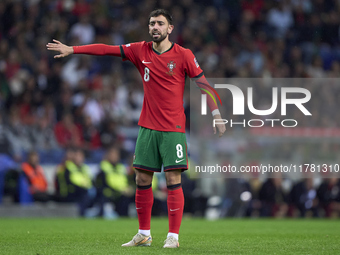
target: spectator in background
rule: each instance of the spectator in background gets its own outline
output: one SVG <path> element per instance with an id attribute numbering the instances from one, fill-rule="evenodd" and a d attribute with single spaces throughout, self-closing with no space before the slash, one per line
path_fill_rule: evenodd
<path id="1" fill-rule="evenodd" d="M 126 168 L 120 161 L 120 153 L 118 147 L 112 147 L 107 150 L 105 157 L 100 164 L 100 171 L 96 178 L 97 196 L 99 197 L 100 209 L 99 216 L 104 216 L 104 204 L 108 202 L 112 202 L 116 205 L 116 209 L 117 213 L 121 216 L 128 216 L 128 205 L 133 201 L 134 191 L 131 186 L 130 186 Z"/>
<path id="2" fill-rule="evenodd" d="M 255 42 L 248 42 L 245 47 L 245 48 L 236 58 L 237 67 L 240 68 L 247 64 L 250 64 L 252 72 L 256 75 L 257 75 L 262 71 L 264 63 L 263 62 L 263 58 L 262 53 L 258 50 L 256 45 Z"/>
<path id="3" fill-rule="evenodd" d="M 84 15 L 89 15 L 91 12 L 91 6 L 87 1 L 83 0 L 77 0 L 72 2 L 74 2 L 74 4 L 72 10 L 72 14 L 78 17 Z"/>
<path id="4" fill-rule="evenodd" d="M 272 30 L 271 33 L 274 38 L 283 38 L 286 36 L 289 29 L 294 23 L 293 17 L 292 15 L 292 11 L 290 7 L 286 1 L 283 0 L 275 3 L 278 5 L 272 9 L 268 12 L 267 21 L 268 25 L 270 26 Z"/>
<path id="5" fill-rule="evenodd" d="M 79 127 L 74 123 L 72 114 L 70 113 L 65 113 L 63 116 L 61 121 L 57 123 L 54 129 L 54 132 L 57 140 L 60 146 L 64 148 L 69 147 L 76 147 L 82 145 L 82 136 Z"/>
<path id="6" fill-rule="evenodd" d="M 60 93 L 61 86 L 59 85 L 62 83 L 61 74 L 62 69 L 62 65 L 60 62 L 56 62 L 56 64 L 52 66 L 51 70 L 49 70 L 47 77 L 47 81 L 45 85 L 41 88 L 44 96 L 50 97 L 54 97 L 55 95 L 59 95 Z M 44 79 L 46 79 L 45 76 Z"/>
<path id="7" fill-rule="evenodd" d="M 243 0 L 242 2 L 241 0 L 241 5 L 243 12 L 249 16 L 251 16 L 251 19 L 255 19 L 258 20 L 261 18 L 261 14 L 264 6 L 264 0 Z"/>
<path id="8" fill-rule="evenodd" d="M 248 181 L 242 178 L 233 179 L 227 178 L 225 182 L 226 190 L 222 208 L 221 217 L 241 217 L 246 215 L 246 211 L 250 204 L 249 202 L 251 199 L 251 187 Z M 248 195 L 249 193 L 250 198 L 246 199 L 243 199 L 243 195 L 246 191 Z"/>
<path id="9" fill-rule="evenodd" d="M 22 96 L 20 100 L 20 105 L 19 103 L 18 107 L 20 122 L 25 125 L 30 125 L 34 123 L 35 122 L 34 107 L 32 96 L 27 90 Z"/>
<path id="10" fill-rule="evenodd" d="M 143 91 L 135 85 L 136 83 L 134 84 L 129 84 L 132 86 L 128 92 L 128 94 L 125 105 L 124 114 L 124 120 L 127 122 L 125 123 L 127 126 L 136 125 L 138 122 L 141 111 L 143 102 Z"/>
<path id="11" fill-rule="evenodd" d="M 87 115 L 85 115 L 83 119 L 83 124 L 81 129 L 82 131 L 83 148 L 88 151 L 97 149 L 101 147 L 100 135 L 96 127 L 93 125 L 91 117 Z"/>
<path id="12" fill-rule="evenodd" d="M 339 216 L 340 210 L 340 178 L 332 178 L 326 179 L 322 182 L 317 191 L 317 196 L 319 200 L 321 210 L 322 208 L 326 217 Z"/>
<path id="13" fill-rule="evenodd" d="M 56 103 L 55 104 L 56 117 L 57 121 L 60 121 L 61 120 L 63 115 L 68 112 L 71 113 L 73 113 L 75 107 L 72 101 L 72 95 L 73 97 L 72 91 L 68 88 L 66 83 L 62 83 L 61 85 L 63 88 L 60 95 L 59 96 Z"/>
<path id="14" fill-rule="evenodd" d="M 103 124 L 103 126 L 100 132 L 100 137 L 101 143 L 104 149 L 108 149 L 109 147 L 113 146 L 118 143 L 122 138 L 119 138 L 117 130 L 117 124 L 115 121 L 111 120 L 106 120 Z"/>
<path id="15" fill-rule="evenodd" d="M 45 202 L 49 200 L 49 196 L 47 192 L 48 185 L 45 177 L 43 168 L 39 165 L 39 156 L 37 152 L 35 151 L 31 151 L 28 155 L 28 157 L 27 162 L 22 163 L 21 168 L 27 179 L 29 184 L 29 192 L 32 194 L 34 201 L 38 201 Z"/>
<path id="16" fill-rule="evenodd" d="M 57 201 L 65 201 L 68 194 L 68 189 L 67 184 L 65 180 L 65 176 L 66 162 L 69 161 L 74 161 L 75 149 L 73 148 L 67 148 L 62 162 L 58 165 L 57 164 L 54 182 L 55 188 L 55 196 Z"/>
<path id="17" fill-rule="evenodd" d="M 71 58 L 63 67 L 61 71 L 61 76 L 63 80 L 65 83 L 67 89 L 71 89 L 74 93 L 78 88 L 79 84 L 81 80 L 86 80 L 88 77 L 89 70 L 90 64 L 89 60 L 90 60 L 88 56 L 81 56 L 79 57 Z"/>
<path id="18" fill-rule="evenodd" d="M 95 32 L 94 28 L 89 21 L 90 21 L 90 17 L 88 15 L 84 14 L 82 14 L 80 18 L 80 21 L 72 26 L 71 29 L 70 33 L 71 37 L 74 37 L 78 39 L 80 44 L 90 44 L 94 42 L 95 36 Z"/>
<path id="19" fill-rule="evenodd" d="M 25 151 L 29 151 L 33 149 L 33 146 L 30 139 L 28 126 L 26 126 L 22 124 L 20 119 L 19 114 L 17 107 L 13 106 L 11 109 L 8 124 L 6 128 L 6 136 L 7 136 L 10 143 L 10 145 L 13 149 L 13 153 L 14 157 L 18 161 L 22 159 L 23 154 Z"/>
<path id="20" fill-rule="evenodd" d="M 101 123 L 105 116 L 100 93 L 94 93 L 90 96 L 92 97 L 85 98 L 87 99 L 83 102 L 83 113 L 84 115 L 89 117 L 92 124 L 97 126 Z"/>
<path id="21" fill-rule="evenodd" d="M 186 171 L 181 174 L 182 175 L 182 179 L 183 191 L 185 197 L 184 214 L 188 214 L 194 216 L 203 216 L 204 214 L 204 207 L 202 204 L 202 200 L 205 200 L 204 199 L 201 195 L 196 182 L 193 178 L 190 178 L 191 173 L 190 171 Z M 193 162 L 189 161 L 191 165 L 191 163 Z"/>
<path id="22" fill-rule="evenodd" d="M 84 155 L 83 151 L 79 149 L 75 149 L 74 151 L 67 155 L 69 159 L 64 162 L 63 167 L 58 168 L 57 176 L 59 191 L 58 197 L 59 201 L 66 202 L 77 202 L 79 207 L 79 216 L 85 216 L 86 210 L 90 207 L 93 202 L 95 192 L 94 191 L 92 181 L 90 175 L 89 168 L 84 162 Z"/>
<path id="23" fill-rule="evenodd" d="M 31 132 L 31 136 L 33 141 L 33 145 L 36 150 L 39 151 L 48 151 L 55 150 L 59 148 L 58 143 L 55 137 L 55 134 L 53 128 L 52 123 L 49 121 L 48 116 L 43 116 L 37 120 L 35 125 L 32 127 Z"/>
<path id="24" fill-rule="evenodd" d="M 294 185 L 289 195 L 291 204 L 296 208 L 297 208 L 300 214 L 299 216 L 301 217 L 305 217 L 307 212 L 310 211 L 314 217 L 318 217 L 318 205 L 316 189 L 314 187 L 312 178 L 308 178 L 300 181 Z"/>
<path id="25" fill-rule="evenodd" d="M 307 67 L 307 72 L 309 76 L 309 77 L 316 78 L 325 78 L 326 74 L 326 73 L 323 69 L 323 62 L 321 57 L 317 56 L 315 56 L 313 60 L 311 65 Z"/>
<path id="26" fill-rule="evenodd" d="M 37 110 L 37 112 L 36 114 L 38 119 L 42 118 L 46 119 L 47 122 L 49 126 L 54 127 L 57 121 L 57 114 L 55 109 L 54 106 L 52 98 L 46 98 L 42 104 Z"/>
<path id="27" fill-rule="evenodd" d="M 6 133 L 6 128 L 3 122 L 3 117 L 0 113 L 0 156 L 1 154 L 5 154 L 8 156 L 12 154 L 13 150 L 11 147 L 11 145 L 8 137 Z"/>
<path id="28" fill-rule="evenodd" d="M 15 76 L 19 71 L 21 67 L 21 63 L 20 54 L 18 50 L 16 49 L 10 49 L 9 53 L 8 54 L 7 60 L 5 64 L 5 74 L 7 79 L 10 79 L 15 77 Z"/>
<path id="29" fill-rule="evenodd" d="M 286 202 L 286 196 L 283 190 L 282 185 L 282 178 L 279 176 L 275 176 L 275 178 L 270 178 L 265 181 L 262 186 L 259 192 L 259 198 L 261 205 L 260 216 L 265 217 L 281 217 L 285 216 L 288 208 Z"/>

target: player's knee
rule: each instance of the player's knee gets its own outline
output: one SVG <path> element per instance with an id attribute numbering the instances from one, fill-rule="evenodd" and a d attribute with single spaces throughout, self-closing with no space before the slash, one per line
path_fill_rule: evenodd
<path id="1" fill-rule="evenodd" d="M 176 184 L 181 183 L 181 171 L 170 171 L 165 173 L 166 178 L 166 182 L 167 186 L 171 185 L 175 185 Z"/>
<path id="2" fill-rule="evenodd" d="M 148 172 L 139 170 L 136 169 L 136 184 L 140 186 L 143 186 L 150 185 L 152 182 L 153 173 Z"/>

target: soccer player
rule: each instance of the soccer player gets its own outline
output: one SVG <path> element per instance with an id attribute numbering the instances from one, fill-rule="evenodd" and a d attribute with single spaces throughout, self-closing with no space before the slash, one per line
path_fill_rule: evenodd
<path id="1" fill-rule="evenodd" d="M 97 44 L 71 47 L 63 44 L 56 40 L 52 43 L 47 44 L 47 49 L 60 52 L 55 58 L 65 57 L 72 54 L 109 55 L 122 57 L 123 61 L 130 60 L 138 69 L 143 80 L 144 98 L 139 124 L 140 128 L 136 144 L 133 166 L 136 171 L 136 182 L 137 186 L 135 200 L 139 224 L 138 232 L 131 241 L 121 246 L 150 246 L 152 239 L 150 231 L 151 211 L 153 203 L 153 194 L 151 185 L 154 172 L 160 172 L 163 164 L 168 191 L 167 203 L 168 207 L 169 231 L 163 248 L 179 248 L 178 235 L 183 214 L 184 198 L 181 183 L 181 172 L 188 169 L 188 161 L 186 148 L 185 125 L 185 117 L 183 105 L 183 95 L 186 75 L 195 80 L 197 85 L 207 90 L 209 86 L 200 67 L 191 51 L 180 46 L 170 41 L 169 36 L 174 28 L 171 15 L 165 10 L 159 9 L 150 13 L 148 23 L 151 42 L 139 42 L 116 46 Z M 221 119 L 218 107 L 208 95 L 207 102 L 214 119 Z M 216 124 L 220 137 L 226 130 L 224 124 Z"/>

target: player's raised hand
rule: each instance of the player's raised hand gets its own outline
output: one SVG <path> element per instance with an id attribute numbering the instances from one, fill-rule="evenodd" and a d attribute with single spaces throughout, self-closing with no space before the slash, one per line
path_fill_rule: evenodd
<path id="1" fill-rule="evenodd" d="M 46 45 L 47 49 L 47 50 L 56 51 L 60 53 L 59 55 L 55 55 L 54 58 L 60 58 L 65 57 L 69 55 L 74 53 L 73 47 L 68 46 L 62 43 L 61 42 L 54 39 L 53 40 L 54 43 L 49 43 Z"/>
<path id="2" fill-rule="evenodd" d="M 217 127 L 219 134 L 219 138 L 220 137 L 225 133 L 226 129 L 226 128 L 225 124 L 221 122 L 222 123 L 217 122 L 215 125 L 216 127 L 214 127 L 213 126 L 214 134 L 216 134 L 216 128 Z M 219 119 L 221 120 L 222 118 L 220 114 L 216 114 L 218 115 L 214 115 L 214 119 Z"/>

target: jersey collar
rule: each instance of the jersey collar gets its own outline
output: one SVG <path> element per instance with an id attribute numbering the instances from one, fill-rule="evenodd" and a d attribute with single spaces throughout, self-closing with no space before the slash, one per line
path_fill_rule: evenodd
<path id="1" fill-rule="evenodd" d="M 153 48 L 153 44 L 151 44 L 152 48 L 153 51 L 158 55 L 160 55 L 165 53 L 169 51 L 173 48 L 174 44 L 172 41 L 172 44 L 170 48 L 162 53 L 161 53 L 157 51 Z"/>

